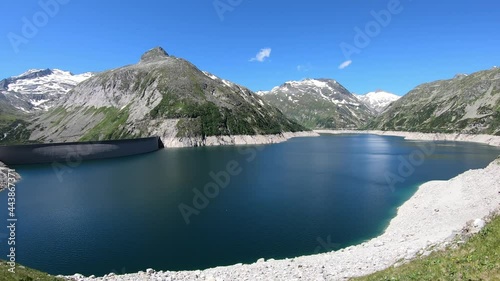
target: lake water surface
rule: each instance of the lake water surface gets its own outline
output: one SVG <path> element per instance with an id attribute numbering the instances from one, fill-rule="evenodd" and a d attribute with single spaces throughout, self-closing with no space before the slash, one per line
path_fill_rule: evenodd
<path id="1" fill-rule="evenodd" d="M 480 144 L 444 142 L 413 142 L 394 137 L 367 135 L 325 135 L 315 138 L 296 138 L 284 143 L 264 146 L 167 149 L 146 155 L 82 163 L 66 169 L 55 173 L 52 165 L 15 166 L 23 179 L 17 185 L 17 206 L 16 253 L 18 262 L 53 274 L 103 275 L 110 272 L 121 273 L 136 272 L 150 267 L 160 270 L 202 269 L 215 266 L 254 262 L 260 258 L 285 258 L 343 248 L 380 235 L 394 216 L 397 208 L 415 192 L 419 184 L 431 180 L 447 180 L 469 169 L 485 167 L 500 154 L 500 149 Z M 0 194 L 0 219 L 7 220 L 7 193 Z M 195 195 L 197 191 L 203 193 L 206 185 L 211 187 L 207 198 Z M 0 259 L 6 259 L 6 243 L 3 239 Z M 230 183 L 216 191 L 215 184 L 224 185 L 228 178 Z M 408 167 L 400 168 L 406 160 Z M 216 181 L 211 174 L 220 175 Z M 183 217 L 179 205 L 186 212 Z M 189 217 L 186 210 L 193 211 Z"/>

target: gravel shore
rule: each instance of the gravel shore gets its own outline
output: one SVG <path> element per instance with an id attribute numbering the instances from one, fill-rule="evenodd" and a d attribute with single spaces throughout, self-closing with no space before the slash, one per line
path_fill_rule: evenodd
<path id="1" fill-rule="evenodd" d="M 184 280 L 230 281 L 237 280 L 284 280 L 288 281 L 299 280 L 346 280 L 353 277 L 366 275 L 412 259 L 419 255 L 427 255 L 431 250 L 447 246 L 466 227 L 477 233 L 484 225 L 484 219 L 500 208 L 500 159 L 497 159 L 484 169 L 470 170 L 447 181 L 432 181 L 421 185 L 416 193 L 398 209 L 397 215 L 391 222 L 382 235 L 358 245 L 328 253 L 280 260 L 259 260 L 253 264 L 240 264 L 203 270 L 171 272 L 148 269 L 143 272 L 123 275 L 108 274 L 102 277 L 85 277 L 81 275 L 65 276 L 69 280 L 163 280 L 167 281 Z M 366 133 L 401 136 L 411 139 L 434 140 L 450 140 L 471 141 L 500 146 L 500 137 L 484 136 L 407 133 L 401 132 L 389 132 L 315 131 L 319 133 Z"/>
<path id="2" fill-rule="evenodd" d="M 301 132 L 285 132 L 280 134 L 270 135 L 243 135 L 221 136 L 210 136 L 205 138 L 199 137 L 184 138 L 172 137 L 161 137 L 162 141 L 166 148 L 178 148 L 182 147 L 205 146 L 241 145 L 249 145 L 272 144 L 284 142 L 295 137 L 315 137 L 320 135 L 318 133 L 311 131 L 305 131 Z"/>
<path id="3" fill-rule="evenodd" d="M 436 141 L 452 141 L 473 142 L 486 144 L 494 146 L 500 146 L 500 136 L 487 135 L 481 134 L 474 135 L 468 134 L 462 134 L 454 133 L 456 134 L 433 133 L 406 132 L 398 131 L 385 131 L 369 130 L 365 131 L 347 130 L 315 130 L 314 132 L 321 134 L 370 134 L 390 136 L 396 136 L 403 137 L 408 140 Z"/>

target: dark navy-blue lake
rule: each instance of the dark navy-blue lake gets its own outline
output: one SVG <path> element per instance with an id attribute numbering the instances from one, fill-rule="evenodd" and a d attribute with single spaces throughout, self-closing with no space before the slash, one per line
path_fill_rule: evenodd
<path id="1" fill-rule="evenodd" d="M 16 256 L 19 263 L 54 274 L 103 275 L 109 273 L 136 272 L 150 267 L 159 270 L 201 269 L 215 266 L 254 262 L 260 258 L 285 258 L 337 249 L 356 244 L 381 234 L 400 205 L 414 193 L 419 184 L 431 180 L 447 180 L 469 169 L 484 168 L 500 154 L 500 149 L 480 144 L 444 142 L 414 142 L 395 137 L 367 135 L 325 135 L 315 138 L 296 138 L 281 144 L 257 146 L 168 149 L 145 155 L 80 163 L 61 163 L 66 169 L 55 171 L 52 165 L 15 166 L 23 179 L 17 185 L 17 201 Z M 217 182 L 210 174 L 233 173 L 227 186 L 216 192 L 213 188 Z M 212 187 L 210 196 L 193 204 L 194 189 L 203 193 L 207 184 Z M 0 219 L 7 220 L 7 193 L 0 194 Z M 4 239 L 0 259 L 6 259 L 7 252 Z M 398 171 L 405 158 L 411 167 Z M 193 213 L 182 215 L 179 206 Z M 387 178 L 395 180 L 392 189 Z M 221 176 L 219 182 L 227 180 Z"/>

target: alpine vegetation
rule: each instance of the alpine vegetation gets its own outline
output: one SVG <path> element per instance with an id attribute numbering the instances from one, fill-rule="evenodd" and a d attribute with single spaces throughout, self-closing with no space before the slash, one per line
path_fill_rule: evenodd
<path id="1" fill-rule="evenodd" d="M 394 103 L 370 124 L 370 128 L 385 130 L 411 131 L 428 132 L 486 134 L 500 135 L 500 69 L 495 68 L 478 72 L 469 75 L 461 74 L 452 79 L 433 82 L 420 85 Z"/>
<path id="2" fill-rule="evenodd" d="M 143 137 L 155 135 L 160 136 L 165 143 L 174 146 L 195 146 L 206 145 L 206 139 L 211 136 L 220 137 L 242 135 L 268 135 L 289 132 L 304 131 L 303 127 L 287 118 L 276 108 L 268 104 L 248 89 L 200 70 L 186 60 L 168 55 L 162 48 L 158 47 L 144 53 L 139 63 L 99 73 L 79 84 L 62 98 L 61 102 L 44 114 L 34 119 L 27 130 L 31 132 L 28 140 L 42 142 L 91 141 Z"/>

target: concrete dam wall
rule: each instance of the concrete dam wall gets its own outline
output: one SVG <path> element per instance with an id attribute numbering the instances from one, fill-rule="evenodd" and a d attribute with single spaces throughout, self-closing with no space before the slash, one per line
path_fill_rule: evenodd
<path id="1" fill-rule="evenodd" d="M 146 138 L 106 141 L 84 142 L 58 143 L 23 145 L 0 146 L 0 161 L 8 165 L 40 164 L 49 163 L 101 159 L 121 157 L 147 153 L 156 151 L 164 147 L 160 137 L 150 137 Z"/>

